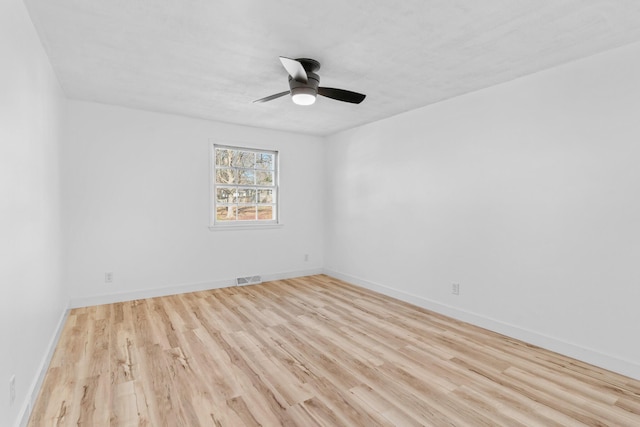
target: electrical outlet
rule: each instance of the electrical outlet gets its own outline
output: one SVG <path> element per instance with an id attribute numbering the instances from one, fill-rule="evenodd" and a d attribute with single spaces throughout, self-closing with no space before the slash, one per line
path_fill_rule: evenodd
<path id="1" fill-rule="evenodd" d="M 106 272 L 105 275 L 105 283 L 112 283 L 113 281 L 113 273 L 111 272 Z"/>
<path id="2" fill-rule="evenodd" d="M 12 375 L 9 381 L 9 394 L 10 406 L 13 406 L 16 397 L 15 380 L 15 375 Z"/>
<path id="3" fill-rule="evenodd" d="M 459 283 L 453 283 L 451 288 L 452 294 L 457 295 L 461 294 L 460 293 L 460 287 Z"/>

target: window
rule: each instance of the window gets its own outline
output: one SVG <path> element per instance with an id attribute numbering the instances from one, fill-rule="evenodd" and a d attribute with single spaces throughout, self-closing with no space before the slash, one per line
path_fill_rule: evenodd
<path id="1" fill-rule="evenodd" d="M 212 156 L 212 177 L 213 185 L 211 222 L 213 226 L 264 225 L 278 224 L 278 184 L 277 170 L 278 153 L 274 151 L 258 150 L 236 147 L 217 145 L 213 145 Z"/>

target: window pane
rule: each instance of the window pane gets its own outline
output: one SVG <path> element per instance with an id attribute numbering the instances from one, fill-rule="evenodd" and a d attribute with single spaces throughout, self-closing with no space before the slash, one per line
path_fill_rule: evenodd
<path id="1" fill-rule="evenodd" d="M 225 204 L 231 203 L 235 203 L 238 195 L 236 188 L 226 187 L 217 187 L 217 202 Z"/>
<path id="2" fill-rule="evenodd" d="M 256 184 L 259 185 L 273 185 L 273 172 L 271 171 L 256 171 Z"/>
<path id="3" fill-rule="evenodd" d="M 256 169 L 264 169 L 273 170 L 274 168 L 274 155 L 269 153 L 257 153 L 256 156 L 256 166 L 255 164 Z"/>
<path id="4" fill-rule="evenodd" d="M 238 220 L 256 220 L 257 216 L 256 215 L 257 210 L 255 205 L 251 206 L 242 206 L 238 207 Z"/>
<path id="5" fill-rule="evenodd" d="M 250 185 L 256 184 L 255 183 L 255 171 L 253 170 L 237 170 L 238 174 L 239 184 Z"/>
<path id="6" fill-rule="evenodd" d="M 236 182 L 236 171 L 232 169 L 221 168 L 216 170 L 216 183 L 227 184 L 232 184 Z"/>
<path id="7" fill-rule="evenodd" d="M 278 158 L 276 152 L 260 152 L 247 148 L 214 146 L 214 171 L 213 196 L 214 222 L 261 221 L 274 221 L 278 215 L 277 205 L 276 166 Z"/>
<path id="8" fill-rule="evenodd" d="M 235 151 L 232 162 L 232 166 L 243 168 L 254 168 L 255 164 L 255 153 L 253 152 L 239 151 Z"/>
<path id="9" fill-rule="evenodd" d="M 259 206 L 258 209 L 258 219 L 263 220 L 269 220 L 274 219 L 273 216 L 273 207 L 271 206 Z"/>
<path id="10" fill-rule="evenodd" d="M 216 157 L 215 164 L 218 166 L 227 166 L 227 167 L 231 166 L 231 161 L 233 154 L 234 150 L 224 149 L 216 149 Z"/>
<path id="11" fill-rule="evenodd" d="M 273 190 L 269 189 L 262 189 L 258 190 L 258 198 L 257 202 L 260 203 L 273 203 Z"/>
<path id="12" fill-rule="evenodd" d="M 236 219 L 236 207 L 234 206 L 219 206 L 216 210 L 216 219 L 219 221 L 235 221 Z"/>
<path id="13" fill-rule="evenodd" d="M 254 189 L 239 189 L 237 194 L 238 198 L 238 203 L 255 203 L 256 201 L 256 190 Z"/>

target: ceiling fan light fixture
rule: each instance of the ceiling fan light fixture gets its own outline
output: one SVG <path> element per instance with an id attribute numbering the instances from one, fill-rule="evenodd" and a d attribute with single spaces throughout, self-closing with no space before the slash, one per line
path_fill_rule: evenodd
<path id="1" fill-rule="evenodd" d="M 313 88 L 303 87 L 297 87 L 291 89 L 292 100 L 295 104 L 300 105 L 306 106 L 314 104 L 316 100 L 316 96 L 317 92 Z"/>

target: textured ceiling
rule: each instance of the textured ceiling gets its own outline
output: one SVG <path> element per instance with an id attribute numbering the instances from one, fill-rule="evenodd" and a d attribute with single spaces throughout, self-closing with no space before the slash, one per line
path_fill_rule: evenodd
<path id="1" fill-rule="evenodd" d="M 327 0 L 312 2 L 297 0 L 229 0 L 24 0 L 67 97 L 72 98 L 266 128 L 325 135 L 390 116 L 640 40 L 640 0 L 403 0 Z M 313 58 L 321 62 L 321 85 L 346 89 L 368 94 L 362 105 L 346 104 L 322 97 L 311 107 L 295 106 L 287 96 L 261 105 L 251 101 L 288 89 L 287 75 L 277 58 L 281 56 Z"/>

